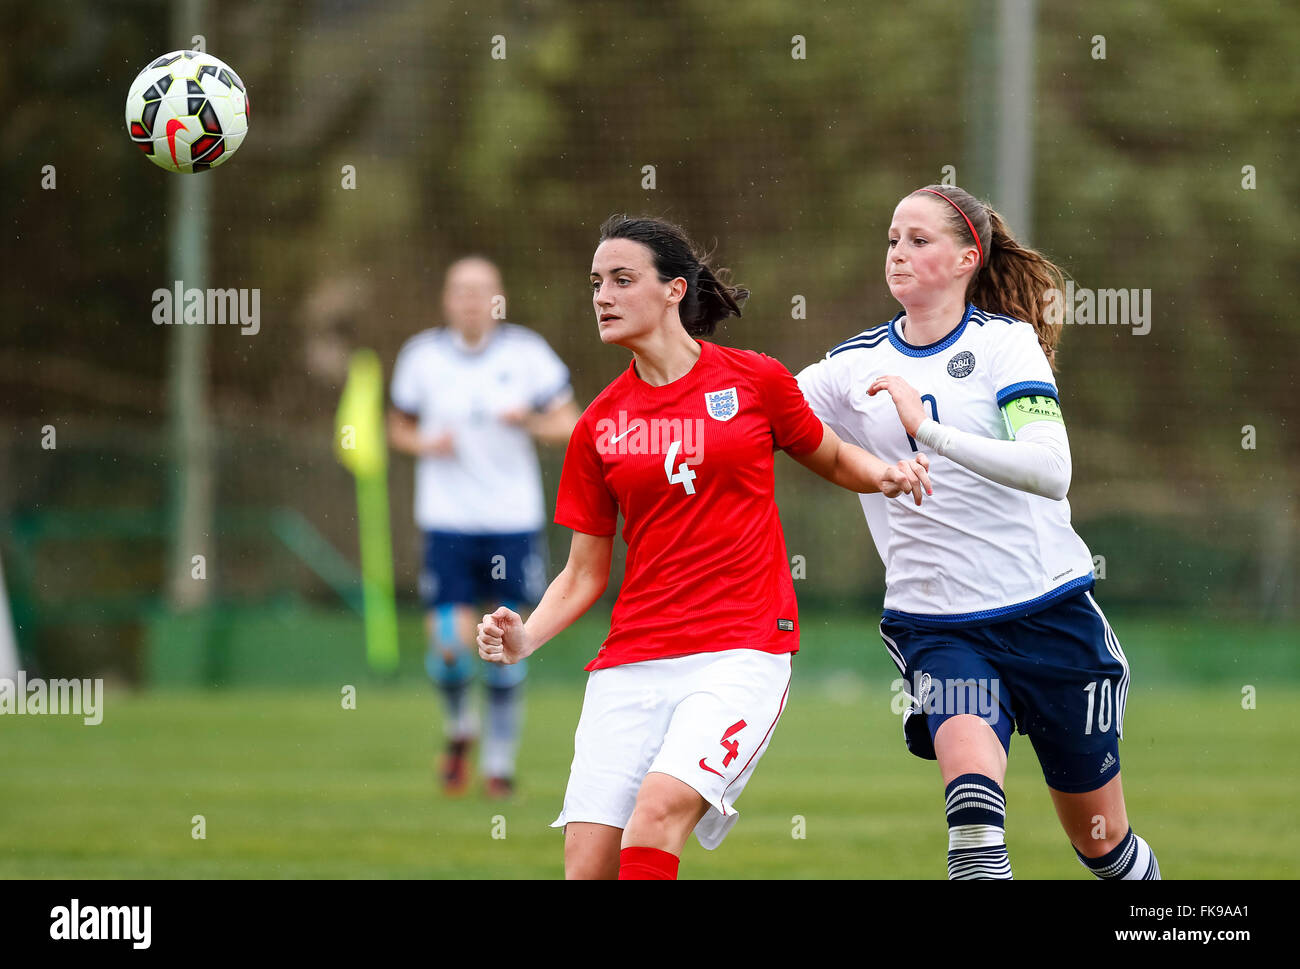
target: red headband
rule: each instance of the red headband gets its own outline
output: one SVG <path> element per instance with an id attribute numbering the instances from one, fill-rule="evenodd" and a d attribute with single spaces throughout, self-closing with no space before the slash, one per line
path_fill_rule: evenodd
<path id="1" fill-rule="evenodd" d="M 928 192 L 935 195 L 943 199 L 953 206 L 962 216 L 969 228 L 976 244 L 980 259 L 980 267 L 984 266 L 984 256 L 978 233 L 976 231 L 971 220 L 960 206 L 947 196 L 937 191 L 926 188 L 918 191 Z"/>

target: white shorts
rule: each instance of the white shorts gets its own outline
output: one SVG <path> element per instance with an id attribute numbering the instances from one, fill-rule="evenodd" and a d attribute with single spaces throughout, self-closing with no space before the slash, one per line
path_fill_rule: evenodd
<path id="1" fill-rule="evenodd" d="M 791 653 L 773 654 L 751 649 L 728 650 L 647 661 L 595 670 L 590 674 L 575 740 L 575 752 L 562 812 L 551 827 L 561 827 L 569 822 L 590 822 L 624 828 L 631 817 L 642 782 L 649 771 L 676 777 L 701 794 L 711 807 L 694 828 L 700 844 L 710 850 L 718 846 L 738 818 L 734 804 L 766 748 L 786 703 L 791 676 Z"/>

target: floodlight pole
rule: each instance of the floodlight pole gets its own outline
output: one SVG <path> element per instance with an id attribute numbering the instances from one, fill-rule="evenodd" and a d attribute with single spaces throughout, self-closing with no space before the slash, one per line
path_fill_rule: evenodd
<path id="1" fill-rule="evenodd" d="M 989 198 L 1023 243 L 1032 233 L 1033 136 L 1034 116 L 1034 45 L 1036 37 L 1036 0 L 973 0 L 971 6 L 972 26 L 969 40 L 965 111 L 967 123 L 966 157 L 958 174 L 958 182 L 978 197 Z"/>
<path id="2" fill-rule="evenodd" d="M 177 325 L 160 330 L 171 342 L 168 355 L 168 398 L 170 454 L 173 470 L 170 504 L 171 526 L 165 587 L 169 604 L 174 610 L 188 610 L 203 605 L 208 598 L 206 578 L 196 577 L 194 555 L 204 555 L 204 577 L 212 554 L 213 480 L 211 440 L 207 411 L 207 326 L 183 324 L 183 305 L 173 306 Z M 167 286 L 171 288 L 173 280 L 182 280 L 184 290 L 206 288 L 208 273 L 207 255 L 210 173 L 171 174 L 168 227 L 170 277 Z M 173 32 L 185 38 L 202 31 L 206 0 L 179 0 Z"/>
<path id="3" fill-rule="evenodd" d="M 1032 231 L 1031 217 L 1034 102 L 1034 85 L 1033 80 L 1036 7 L 1036 0 L 1000 0 L 998 26 L 1000 51 L 998 81 L 999 116 L 998 121 L 999 157 L 996 172 L 996 194 L 999 209 L 1021 242 L 1026 242 Z"/>

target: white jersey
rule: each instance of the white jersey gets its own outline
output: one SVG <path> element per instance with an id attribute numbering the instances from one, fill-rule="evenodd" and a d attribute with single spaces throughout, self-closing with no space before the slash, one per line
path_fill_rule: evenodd
<path id="1" fill-rule="evenodd" d="M 567 368 L 541 336 L 521 326 L 501 323 L 482 346 L 470 350 L 455 331 L 445 328 L 428 329 L 407 341 L 398 354 L 393 373 L 390 398 L 397 409 L 418 418 L 421 433 L 429 437 L 451 432 L 456 453 L 445 457 L 421 457 L 416 461 L 415 518 L 420 529 L 481 534 L 521 533 L 541 530 L 547 518 L 535 445 L 527 430 L 501 420 L 501 413 L 518 408 L 543 409 L 572 395 Z"/>
<path id="2" fill-rule="evenodd" d="M 1071 527 L 1069 503 L 1002 486 L 921 446 L 928 459 L 935 492 L 919 508 L 909 499 L 886 499 L 881 494 L 860 495 L 869 529 L 886 569 L 885 614 L 957 626 L 1025 615 L 1092 583 L 1092 559 L 1085 544 Z M 1000 411 L 1004 403 L 1026 395 L 1059 398 L 1050 366 L 1029 323 L 989 314 L 969 305 L 961 322 L 946 338 L 922 348 L 904 342 L 898 325 L 903 313 L 846 341 L 798 375 L 798 382 L 814 412 L 840 436 L 890 463 L 915 456 L 919 447 L 904 430 L 888 392 L 868 397 L 867 389 L 878 376 L 899 375 L 918 391 L 928 416 L 942 424 L 989 438 L 1010 439 Z"/>

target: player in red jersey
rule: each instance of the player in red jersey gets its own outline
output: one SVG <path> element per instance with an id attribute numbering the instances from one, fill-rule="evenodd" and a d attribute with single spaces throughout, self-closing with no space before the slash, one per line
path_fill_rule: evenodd
<path id="1" fill-rule="evenodd" d="M 716 848 L 736 819 L 734 803 L 768 744 L 788 694 L 792 654 L 799 648 L 797 605 L 774 493 L 774 452 L 778 447 L 821 476 L 853 491 L 920 498 L 931 487 L 923 457 L 889 465 L 839 438 L 812 413 L 789 370 L 769 356 L 698 341 L 739 308 L 748 291 L 726 285 L 726 271 L 711 271 L 681 229 L 662 220 L 613 217 L 603 225 L 590 276 L 600 339 L 632 351 L 633 363 L 586 408 L 569 441 L 557 500 L 556 522 L 574 530 L 569 560 L 526 623 L 504 606 L 482 620 L 477 639 L 483 660 L 511 664 L 528 656 L 584 613 L 606 588 L 618 515 L 628 547 L 626 570 L 605 642 L 587 668 L 590 673 L 563 810 L 553 826 L 564 826 L 567 878 L 675 878 L 681 850 L 693 829 L 705 848 Z"/>

